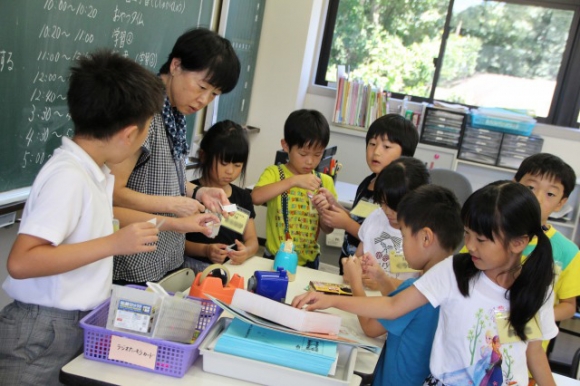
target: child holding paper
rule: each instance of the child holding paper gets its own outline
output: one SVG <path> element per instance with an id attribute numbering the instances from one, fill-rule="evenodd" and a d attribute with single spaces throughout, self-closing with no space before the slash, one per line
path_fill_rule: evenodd
<path id="1" fill-rule="evenodd" d="M 360 227 L 364 220 L 372 210 L 378 207 L 373 201 L 373 197 L 377 175 L 394 160 L 402 156 L 413 157 L 418 143 L 418 130 L 412 122 L 397 114 L 388 114 L 375 120 L 370 126 L 366 135 L 366 162 L 372 173 L 363 180 L 358 186 L 352 208 L 350 212 L 341 206 L 336 200 L 332 201 L 331 197 L 326 198 L 331 204 L 330 208 L 322 213 L 321 220 L 325 225 L 335 229 L 345 229 L 345 234 L 339 260 L 340 274 L 343 270 L 341 259 L 355 254 L 360 241 L 358 236 Z"/>
<path id="2" fill-rule="evenodd" d="M 252 198 L 255 205 L 260 205 L 267 202 L 267 235 L 265 257 L 273 258 L 282 243 L 289 238 L 293 239 L 299 265 L 317 269 L 319 264 L 320 247 L 317 241 L 320 229 L 327 234 L 333 230 L 319 221 L 319 214 L 328 208 L 327 198 L 331 197 L 336 202 L 336 193 L 333 181 L 330 176 L 315 171 L 329 142 L 330 132 L 328 122 L 321 113 L 315 110 L 303 110 L 292 111 L 284 124 L 284 138 L 281 142 L 283 150 L 288 153 L 288 163 L 284 165 L 272 165 L 266 168 L 252 192 Z M 324 195 L 319 193 L 319 188 L 325 188 L 328 192 Z"/>
<path id="3" fill-rule="evenodd" d="M 452 254 L 463 239 L 463 226 L 460 215 L 460 206 L 454 194 L 446 188 L 434 185 L 424 185 L 406 194 L 398 205 L 397 218 L 402 233 L 404 254 L 409 264 L 412 268 L 426 272 L 432 267 Z M 366 335 L 374 337 L 381 335 L 388 331 L 387 341 L 375 370 L 373 385 L 381 386 L 410 385 L 420 385 L 429 374 L 429 358 L 439 313 L 439 309 L 427 304 L 395 320 L 377 319 L 358 316 L 361 326 Z M 362 283 L 362 266 L 359 258 L 344 258 L 345 279 L 349 279 L 354 296 L 366 296 Z M 405 281 L 393 292 L 388 295 L 393 296 L 413 284 L 418 279 L 412 278 Z"/>
<path id="4" fill-rule="evenodd" d="M 120 163 L 138 150 L 147 136 L 152 117 L 163 105 L 164 86 L 155 75 L 131 60 L 107 51 L 100 51 L 81 58 L 71 70 L 67 100 L 70 115 L 74 125 L 74 138 L 63 137 L 61 145 L 40 171 L 34 182 L 24 210 L 19 232 L 8 258 L 8 276 L 2 287 L 14 301 L 3 309 L 0 315 L 0 370 L 2 385 L 59 385 L 59 370 L 68 362 L 80 353 L 83 345 L 83 331 L 77 322 L 111 295 L 113 255 L 155 251 L 159 230 L 150 222 L 137 222 L 114 232 L 112 201 L 114 178 L 107 164 Z"/>
<path id="5" fill-rule="evenodd" d="M 241 264 L 250 257 L 254 256 L 259 247 L 254 221 L 255 213 L 250 192 L 231 183 L 239 178 L 243 183 L 249 154 L 249 144 L 247 136 L 243 128 L 233 121 L 227 120 L 214 124 L 204 135 L 198 151 L 199 163 L 197 167 L 201 172 L 200 178 L 192 182 L 199 188 L 204 187 L 211 187 L 223 189 L 231 203 L 237 205 L 237 211 L 222 219 L 219 232 L 215 238 L 211 238 L 201 233 L 186 233 L 185 252 L 186 256 L 185 265 L 192 268 L 198 272 L 202 271 L 211 264 L 221 264 L 229 259 L 232 264 Z"/>
<path id="6" fill-rule="evenodd" d="M 363 262 L 363 280 L 366 287 L 372 289 L 379 290 L 384 294 L 390 293 L 404 280 L 418 277 L 420 272 L 408 267 L 404 255 L 402 237 L 400 226 L 397 220 L 397 212 L 399 203 L 407 193 L 421 186 L 429 183 L 429 174 L 423 162 L 411 157 L 401 157 L 392 162 L 381 171 L 376 179 L 374 194 L 374 201 L 381 206 L 371 213 L 365 220 L 359 230 L 359 236 L 360 242 L 355 253 L 356 256 L 367 256 Z M 383 280 L 377 281 L 377 277 L 383 276 Z"/>
<path id="7" fill-rule="evenodd" d="M 423 384 L 431 386 L 456 385 L 479 385 L 492 378 L 498 384 L 526 385 L 528 381 L 528 366 L 536 382 L 543 386 L 556 385 L 540 341 L 553 338 L 559 332 L 554 320 L 553 301 L 553 262 L 550 242 L 541 227 L 541 213 L 537 198 L 525 187 L 512 181 L 497 181 L 478 190 L 469 197 L 461 211 L 466 245 L 469 253 L 447 258 L 430 269 L 411 286 L 391 297 L 379 296 L 362 298 L 356 297 L 330 296 L 315 292 L 309 292 L 295 298 L 291 304 L 298 308 L 304 307 L 310 311 L 334 307 L 366 317 L 394 320 L 428 303 L 441 309 L 430 357 L 430 374 Z M 500 348 L 504 360 L 499 362 L 486 350 L 479 350 L 486 342 L 486 335 L 497 337 L 494 349 Z M 538 239 L 536 248 L 522 265 L 522 252 L 533 237 Z"/>

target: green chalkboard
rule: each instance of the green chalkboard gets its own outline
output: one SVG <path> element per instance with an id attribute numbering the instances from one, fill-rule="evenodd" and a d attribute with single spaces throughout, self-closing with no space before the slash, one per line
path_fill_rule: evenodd
<path id="1" fill-rule="evenodd" d="M 213 28 L 215 9 L 214 0 L 0 0 L 0 193 L 19 188 L 30 186 L 42 165 L 48 160 L 55 148 L 59 146 L 63 135 L 72 136 L 73 130 L 66 104 L 67 78 L 70 66 L 78 56 L 102 47 L 109 47 L 135 60 L 153 72 L 157 72 L 166 59 L 177 37 L 190 28 L 198 26 Z"/>
<path id="2" fill-rule="evenodd" d="M 241 72 L 237 86 L 229 93 L 219 97 L 217 105 L 217 121 L 229 119 L 243 125 L 248 124 L 247 120 L 255 68 L 265 5 L 265 0 L 230 0 L 228 6 L 223 9 L 227 12 L 224 36 L 231 41 L 241 63 Z"/>

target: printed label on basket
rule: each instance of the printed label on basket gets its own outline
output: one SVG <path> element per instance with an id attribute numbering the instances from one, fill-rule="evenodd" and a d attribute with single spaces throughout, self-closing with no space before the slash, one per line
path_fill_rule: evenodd
<path id="1" fill-rule="evenodd" d="M 149 332 L 152 320 L 152 313 L 153 309 L 150 305 L 121 299 L 118 304 L 118 305 L 114 322 L 114 327 L 145 333 Z"/>
<path id="2" fill-rule="evenodd" d="M 227 218 L 222 218 L 221 223 L 222 226 L 233 231 L 243 235 L 247 224 L 250 218 L 250 212 L 247 210 L 237 205 L 237 209 L 234 213 L 230 213 L 230 216 Z"/>
<path id="3" fill-rule="evenodd" d="M 113 360 L 118 360 L 154 370 L 155 368 L 158 347 L 156 345 L 118 336 L 112 335 L 108 359 Z"/>

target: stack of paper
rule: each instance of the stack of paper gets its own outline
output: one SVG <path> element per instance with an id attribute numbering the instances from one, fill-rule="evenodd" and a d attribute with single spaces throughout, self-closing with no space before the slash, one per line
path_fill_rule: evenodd
<path id="1" fill-rule="evenodd" d="M 275 322 L 271 320 L 264 318 L 243 310 L 231 304 L 225 303 L 211 296 L 208 296 L 214 303 L 222 309 L 228 312 L 247 323 L 257 325 L 264 328 L 276 331 L 280 331 L 292 335 L 305 336 L 317 339 L 338 343 L 342 343 L 358 347 L 377 353 L 379 353 L 381 348 L 374 343 L 371 338 L 366 337 L 361 331 L 360 333 L 347 328 L 340 328 L 337 335 L 326 333 L 317 333 L 300 331 Z M 304 313 L 319 313 L 299 310 Z M 288 305 L 282 305 L 285 307 L 291 307 Z M 339 316 L 333 315 L 339 318 Z"/>
<path id="2" fill-rule="evenodd" d="M 333 373 L 337 359 L 337 343 L 315 339 L 310 337 L 293 335 L 260 327 L 256 325 L 247 323 L 239 319 L 235 318 L 217 341 L 214 350 L 220 352 L 283 366 L 326 376 Z"/>
<path id="3" fill-rule="evenodd" d="M 231 306 L 253 314 L 271 321 L 293 329 L 299 331 L 324 334 L 338 335 L 341 324 L 341 317 L 337 315 L 320 312 L 310 312 L 298 309 L 291 306 L 242 289 L 236 289 L 231 302 Z"/>

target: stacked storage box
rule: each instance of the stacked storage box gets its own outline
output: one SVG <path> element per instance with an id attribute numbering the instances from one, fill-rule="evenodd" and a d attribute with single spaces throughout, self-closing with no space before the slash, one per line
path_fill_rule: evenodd
<path id="1" fill-rule="evenodd" d="M 538 136 L 525 136 L 508 134 L 504 134 L 503 140 L 497 164 L 497 166 L 518 169 L 522 161 L 529 156 L 541 152 L 543 144 L 543 139 Z"/>
<path id="2" fill-rule="evenodd" d="M 503 137 L 503 133 L 486 129 L 474 128 L 467 125 L 459 153 L 458 158 L 491 165 L 496 165 Z"/>
<path id="3" fill-rule="evenodd" d="M 448 110 L 426 107 L 425 116 L 421 133 L 420 142 L 449 148 L 458 149 L 460 144 L 467 119 L 467 114 Z"/>
<path id="4" fill-rule="evenodd" d="M 471 112 L 470 121 L 465 131 L 458 158 L 487 164 L 516 169 L 526 157 L 541 152 L 543 141 L 541 137 L 530 135 L 536 123 L 534 119 L 528 116 L 501 109 L 487 108 L 481 108 Z"/>

